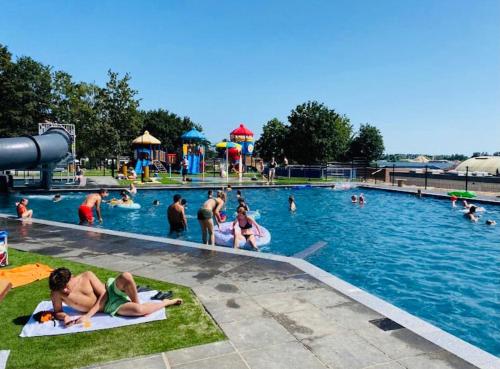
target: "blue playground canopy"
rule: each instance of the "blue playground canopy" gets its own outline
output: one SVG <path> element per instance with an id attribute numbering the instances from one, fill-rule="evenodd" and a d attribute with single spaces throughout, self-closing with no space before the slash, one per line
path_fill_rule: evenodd
<path id="1" fill-rule="evenodd" d="M 195 129 L 193 129 L 189 131 L 184 133 L 181 137 L 182 140 L 201 141 L 205 140 L 205 138 L 202 133 Z"/>

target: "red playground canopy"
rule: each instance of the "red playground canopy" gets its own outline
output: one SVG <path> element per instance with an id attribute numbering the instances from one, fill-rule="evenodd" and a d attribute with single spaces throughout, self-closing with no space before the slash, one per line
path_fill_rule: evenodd
<path id="1" fill-rule="evenodd" d="M 240 126 L 231 132 L 231 135 L 240 136 L 249 136 L 253 137 L 254 133 L 247 128 L 246 128 L 242 122 L 240 125 Z"/>

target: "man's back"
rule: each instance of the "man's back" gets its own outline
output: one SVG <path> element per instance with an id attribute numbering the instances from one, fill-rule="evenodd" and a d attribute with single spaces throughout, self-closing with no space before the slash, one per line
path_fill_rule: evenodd
<path id="1" fill-rule="evenodd" d="M 58 299 L 77 310 L 83 312 L 87 312 L 96 302 L 98 297 L 89 279 L 93 277 L 93 272 L 85 272 L 72 278 L 68 284 L 69 295 L 59 291 L 57 292 L 52 292 L 53 298 Z M 105 288 L 103 282 L 98 281 L 102 286 L 103 290 Z"/>
<path id="2" fill-rule="evenodd" d="M 167 215 L 169 223 L 176 223 L 174 224 L 182 223 L 182 213 L 183 209 L 181 205 L 177 203 L 173 203 L 168 207 L 167 211 Z"/>
<path id="3" fill-rule="evenodd" d="M 97 203 L 98 205 L 102 197 L 98 194 L 94 193 L 95 194 L 91 194 L 87 195 L 87 196 L 82 204 L 90 208 L 94 207 Z"/>

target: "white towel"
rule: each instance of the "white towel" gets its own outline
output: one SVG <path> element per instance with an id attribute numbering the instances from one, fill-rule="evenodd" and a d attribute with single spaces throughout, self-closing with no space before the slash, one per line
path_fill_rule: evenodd
<path id="1" fill-rule="evenodd" d="M 52 310 L 53 308 L 51 301 L 42 301 L 38 305 L 27 323 L 23 328 L 19 337 L 31 337 L 40 336 L 59 335 L 73 333 L 86 332 L 138 324 L 166 319 L 166 313 L 165 309 L 161 309 L 147 316 L 141 317 L 130 317 L 112 316 L 108 314 L 98 313 L 91 318 L 91 326 L 86 328 L 82 324 L 74 325 L 67 327 L 60 321 L 56 321 L 55 327 L 53 321 L 42 323 L 38 323 L 34 318 L 34 314 L 40 311 Z M 156 291 L 148 291 L 139 293 L 140 302 L 160 302 L 149 299 L 158 292 Z M 71 316 L 77 317 L 83 314 L 69 307 L 64 304 L 63 307 L 64 312 Z"/>
<path id="2" fill-rule="evenodd" d="M 5 369 L 6 367 L 7 362 L 10 352 L 10 350 L 0 350 L 0 369 Z"/>

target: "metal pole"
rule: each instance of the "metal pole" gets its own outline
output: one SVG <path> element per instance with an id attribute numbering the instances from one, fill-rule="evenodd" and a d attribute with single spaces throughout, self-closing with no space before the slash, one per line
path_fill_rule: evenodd
<path id="1" fill-rule="evenodd" d="M 115 176 L 115 160 L 113 157 L 112 162 L 112 169 L 111 167 L 112 175 L 113 179 Z"/>
<path id="2" fill-rule="evenodd" d="M 393 169 L 392 174 L 393 172 L 392 179 L 392 184 L 394 187 L 395 183 L 395 164 L 393 164 Z"/>
<path id="3" fill-rule="evenodd" d="M 377 183 L 377 178 L 376 174 L 378 173 L 378 163 L 376 163 L 376 167 L 375 167 L 376 169 L 374 178 L 375 182 L 376 185 Z"/>
<path id="4" fill-rule="evenodd" d="M 468 174 L 469 168 L 470 167 L 466 166 L 465 184 L 465 191 L 468 191 Z"/>
<path id="5" fill-rule="evenodd" d="M 428 177 L 428 165 L 426 165 L 425 168 L 425 188 L 427 191 Z"/>

